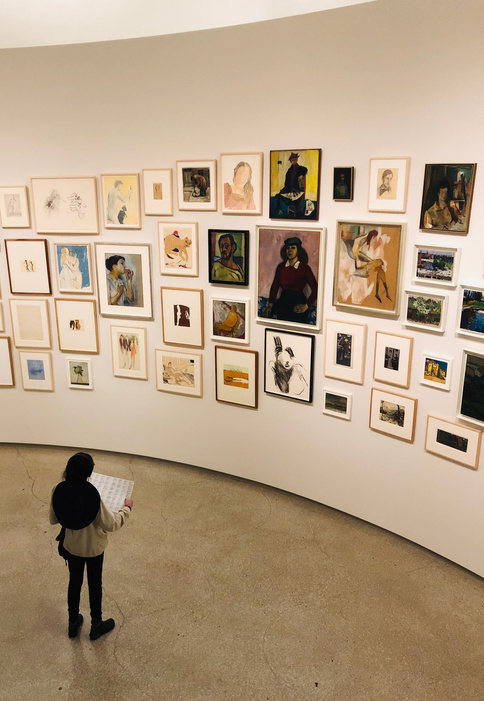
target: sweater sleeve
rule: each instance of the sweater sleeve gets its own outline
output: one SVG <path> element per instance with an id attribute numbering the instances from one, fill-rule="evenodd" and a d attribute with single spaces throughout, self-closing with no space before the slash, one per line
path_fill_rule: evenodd
<path id="1" fill-rule="evenodd" d="M 113 512 L 108 509 L 101 499 L 100 509 L 95 521 L 98 526 L 103 530 L 107 532 L 112 532 L 117 530 L 123 526 L 125 522 L 129 517 L 130 513 L 129 507 L 125 506 L 121 508 L 118 512 Z"/>

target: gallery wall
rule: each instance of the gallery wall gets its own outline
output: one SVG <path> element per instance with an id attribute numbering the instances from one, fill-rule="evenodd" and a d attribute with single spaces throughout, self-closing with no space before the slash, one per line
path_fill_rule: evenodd
<path id="1" fill-rule="evenodd" d="M 94 390 L 82 393 L 67 388 L 65 358 L 56 345 L 53 295 L 49 300 L 53 338 L 54 392 L 25 392 L 22 386 L 17 348 L 13 350 L 16 387 L 0 389 L 0 440 L 6 442 L 63 445 L 151 456 L 210 468 L 288 490 L 365 519 L 433 550 L 484 576 L 484 464 L 474 471 L 424 451 L 426 419 L 429 414 L 456 421 L 463 349 L 483 350 L 482 342 L 456 335 L 458 289 L 451 293 L 444 335 L 405 329 L 401 321 L 338 311 L 331 305 L 337 219 L 407 223 L 402 288 L 410 287 L 414 243 L 462 247 L 459 283 L 482 285 L 484 253 L 484 146 L 482 136 L 484 48 L 480 30 L 484 23 L 484 5 L 464 0 L 457 6 L 450 0 L 380 0 L 374 3 L 265 23 L 158 38 L 85 45 L 1 51 L 0 185 L 29 185 L 29 177 L 95 175 L 175 167 L 176 160 L 219 158 L 220 152 L 264 152 L 264 209 L 262 217 L 226 216 L 218 212 L 175 212 L 173 220 L 199 222 L 200 269 L 198 278 L 169 279 L 158 274 L 157 218 L 143 216 L 141 231 L 105 231 L 81 241 L 152 244 L 153 321 L 146 322 L 149 356 L 148 381 L 113 378 L 110 341 L 111 319 L 99 318 L 100 355 L 91 356 Z M 269 150 L 322 148 L 320 226 L 327 229 L 324 275 L 323 317 L 368 324 L 368 338 L 363 385 L 324 378 L 324 332 L 316 333 L 313 403 L 305 404 L 264 394 L 261 378 L 257 411 L 215 401 L 214 345 L 209 332 L 209 298 L 221 291 L 208 283 L 207 228 L 250 229 L 251 251 L 249 287 L 237 291 L 238 296 L 255 301 L 255 226 L 268 223 Z M 157 392 L 154 349 L 163 347 L 159 288 L 164 284 L 205 290 L 205 345 L 203 351 L 203 399 Z M 409 444 L 368 429 L 371 387 L 386 387 L 372 380 L 376 330 L 415 337 L 410 387 L 401 393 L 418 399 L 415 441 Z M 418 228 L 425 163 L 478 163 L 469 234 L 460 236 L 421 232 Z M 371 157 L 411 157 L 407 209 L 405 214 L 374 214 L 367 211 L 369 161 Z M 443 392 L 418 383 L 423 352 L 441 353 L 454 359 L 451 392 Z M 321 414 L 322 387 L 350 393 L 354 404 L 350 422 Z M 333 167 L 355 166 L 355 195 L 352 203 L 332 202 Z M 0 255 L 0 290 L 7 335 L 11 335 L 7 269 L 2 240 Z M 249 347 L 263 355 L 264 326 L 251 321 Z M 34 229 L 1 231 L 3 238 L 37 236 Z M 50 250 L 57 237 L 48 235 Z"/>

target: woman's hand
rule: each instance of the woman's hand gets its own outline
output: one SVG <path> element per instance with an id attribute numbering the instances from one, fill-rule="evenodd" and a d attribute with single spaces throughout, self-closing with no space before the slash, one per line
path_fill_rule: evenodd
<path id="1" fill-rule="evenodd" d="M 306 304 L 298 304 L 293 307 L 293 312 L 300 314 L 305 313 L 308 309 L 308 305 Z"/>
<path id="2" fill-rule="evenodd" d="M 124 506 L 128 506 L 131 510 L 132 508 L 134 503 L 132 499 L 125 499 L 124 504 Z"/>

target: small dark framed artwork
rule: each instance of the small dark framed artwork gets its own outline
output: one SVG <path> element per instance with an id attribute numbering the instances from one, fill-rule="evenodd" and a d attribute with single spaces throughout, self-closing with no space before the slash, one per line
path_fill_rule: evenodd
<path id="1" fill-rule="evenodd" d="M 231 230 L 209 229 L 208 234 L 209 256 L 209 283 L 244 286 L 248 286 L 249 240 L 249 230 Z"/>
<path id="2" fill-rule="evenodd" d="M 342 202 L 347 201 L 353 201 L 354 173 L 354 167 L 334 167 L 333 184 L 333 200 Z"/>
<path id="3" fill-rule="evenodd" d="M 264 391 L 269 394 L 295 399 L 309 403 L 312 402 L 313 376 L 314 336 L 289 332 L 282 333 L 280 330 L 266 329 L 265 334 L 264 373 Z"/>

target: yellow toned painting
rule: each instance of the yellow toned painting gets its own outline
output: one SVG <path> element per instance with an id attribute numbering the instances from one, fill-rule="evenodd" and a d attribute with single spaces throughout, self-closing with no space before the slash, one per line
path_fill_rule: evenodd
<path id="1" fill-rule="evenodd" d="M 270 158 L 270 219 L 290 219 L 314 221 L 319 219 L 319 196 L 321 153 L 321 149 L 294 149 L 296 150 L 271 151 Z"/>
<path id="2" fill-rule="evenodd" d="M 104 226 L 108 229 L 139 228 L 141 227 L 139 187 L 139 174 L 116 174 L 114 175 L 101 175 L 102 191 Z"/>

